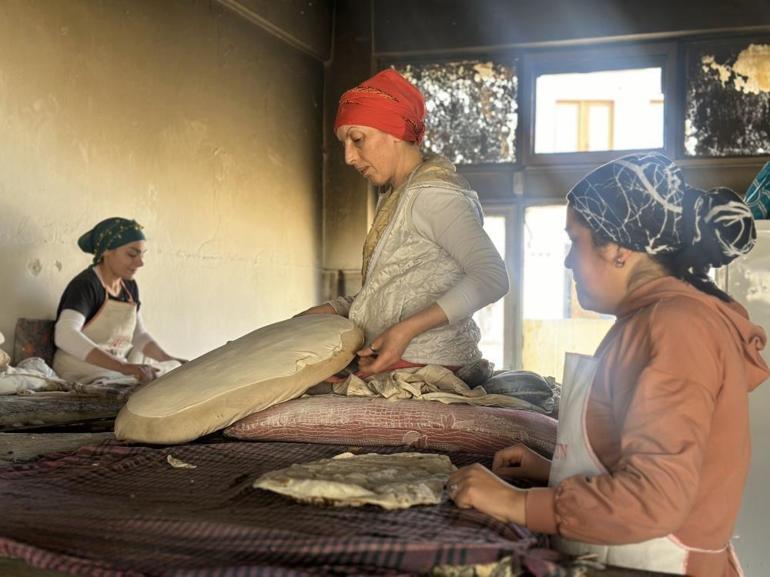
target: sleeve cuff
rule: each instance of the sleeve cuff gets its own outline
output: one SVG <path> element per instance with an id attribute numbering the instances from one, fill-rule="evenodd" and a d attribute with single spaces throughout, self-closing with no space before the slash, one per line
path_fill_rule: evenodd
<path id="1" fill-rule="evenodd" d="M 450 325 L 463 318 L 464 318 L 463 312 L 462 302 L 457 303 L 458 299 L 452 297 L 450 288 L 449 293 L 443 295 L 437 299 L 436 303 L 443 311 Z M 472 312 L 466 316 L 472 316 Z"/>
<path id="2" fill-rule="evenodd" d="M 526 501 L 526 527 L 535 532 L 549 534 L 554 534 L 558 533 L 555 510 L 555 488 L 535 488 L 528 490 Z"/>

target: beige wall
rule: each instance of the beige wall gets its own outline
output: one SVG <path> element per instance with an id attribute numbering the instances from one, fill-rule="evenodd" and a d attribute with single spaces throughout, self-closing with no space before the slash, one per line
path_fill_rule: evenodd
<path id="1" fill-rule="evenodd" d="M 0 3 L 0 329 L 10 341 L 16 317 L 52 317 L 63 288 L 90 260 L 75 244 L 78 236 L 102 218 L 117 215 L 138 219 L 150 240 L 145 268 L 137 274 L 147 327 L 171 353 L 193 357 L 261 325 L 283 318 L 319 299 L 321 244 L 321 125 L 323 65 L 218 4 L 202 0 L 5 0 Z"/>

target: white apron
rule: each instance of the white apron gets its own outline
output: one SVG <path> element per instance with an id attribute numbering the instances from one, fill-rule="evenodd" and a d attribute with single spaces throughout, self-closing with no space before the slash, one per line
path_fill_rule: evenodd
<path id="1" fill-rule="evenodd" d="M 97 313 L 84 325 L 82 332 L 102 350 L 120 359 L 126 359 L 131 347 L 137 320 L 137 306 L 126 287 L 121 282 L 122 289 L 129 295 L 129 302 L 123 302 L 110 299 L 105 287 L 105 301 Z M 133 378 L 129 375 L 103 368 L 79 359 L 58 348 L 54 358 L 53 368 L 58 375 L 67 380 L 85 383 L 90 383 L 97 379 L 120 380 L 129 380 Z"/>
<path id="2" fill-rule="evenodd" d="M 586 425 L 586 412 L 592 384 L 599 362 L 598 358 L 572 353 L 566 353 L 556 444 L 548 486 L 555 487 L 563 480 L 576 475 L 593 477 L 608 473 L 593 451 L 588 440 Z M 686 571 L 688 553 L 693 550 L 702 553 L 721 553 L 724 549 L 718 551 L 689 548 L 676 539 L 672 534 L 639 543 L 607 546 L 590 544 L 571 540 L 558 536 L 552 539 L 558 551 L 574 556 L 593 554 L 599 562 L 615 566 L 684 575 Z M 737 562 L 730 546 L 732 556 L 737 566 Z"/>

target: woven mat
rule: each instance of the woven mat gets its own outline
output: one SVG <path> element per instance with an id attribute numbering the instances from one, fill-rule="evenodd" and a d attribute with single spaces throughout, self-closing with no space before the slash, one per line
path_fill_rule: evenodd
<path id="1" fill-rule="evenodd" d="M 222 443 L 162 447 L 127 446 L 108 441 L 105 445 L 86 447 L 71 455 L 51 455 L 31 464 L 0 468 L 0 555 L 20 558 L 35 567 L 88 576 L 214 576 L 225 577 L 329 575 L 399 575 L 424 573 L 436 565 L 489 563 L 507 555 L 526 555 L 535 538 L 524 529 L 500 523 L 471 510 L 459 510 L 452 503 L 387 512 L 374 507 L 338 508 L 299 504 L 278 495 L 251 488 L 252 481 L 264 472 L 340 453 L 350 447 L 293 443 Z M 485 459 L 476 455 L 448 454 L 458 467 Z M 169 455 L 196 468 L 173 467 L 167 459 Z M 387 453 L 403 450 L 397 447 L 365 450 Z"/>

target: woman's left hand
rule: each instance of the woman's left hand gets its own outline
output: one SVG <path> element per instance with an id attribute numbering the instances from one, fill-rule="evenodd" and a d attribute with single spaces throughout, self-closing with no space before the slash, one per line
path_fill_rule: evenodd
<path id="1" fill-rule="evenodd" d="M 510 485 L 495 475 L 481 464 L 475 464 L 459 469 L 451 474 L 447 486 L 448 494 L 459 508 L 473 508 L 502 522 L 514 523 L 524 526 L 526 522 L 526 492 Z"/>
<path id="2" fill-rule="evenodd" d="M 414 336 L 403 323 L 397 323 L 378 336 L 367 346 L 357 352 L 359 359 L 358 364 L 362 372 L 372 374 L 383 372 L 400 360 L 405 350 Z"/>

